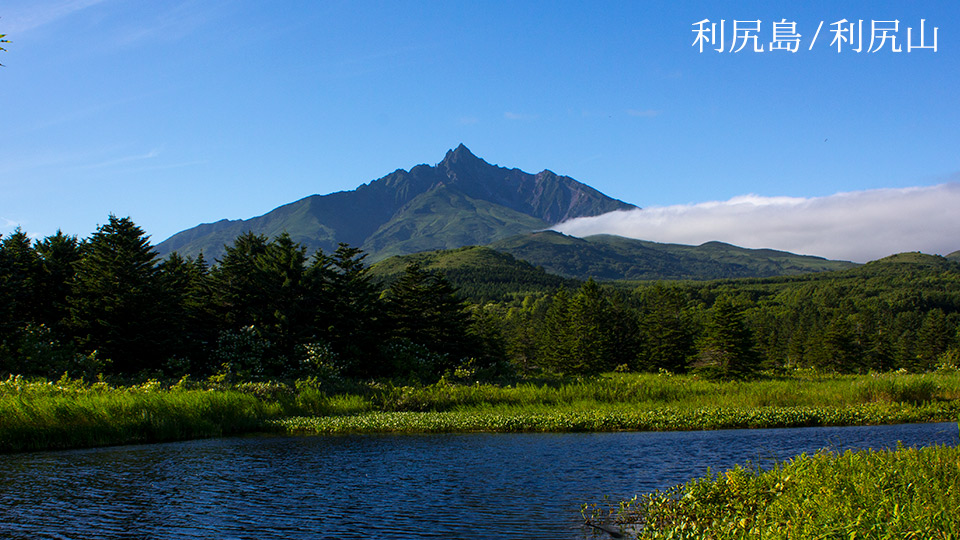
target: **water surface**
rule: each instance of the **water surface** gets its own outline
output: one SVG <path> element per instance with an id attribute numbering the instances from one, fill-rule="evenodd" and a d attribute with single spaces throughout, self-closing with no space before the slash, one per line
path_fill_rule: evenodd
<path id="1" fill-rule="evenodd" d="M 959 444 L 957 423 L 886 426 L 650 433 L 377 435 L 233 438 L 0 456 L 0 537 L 75 539 L 107 538 L 338 539 L 577 539 L 591 536 L 582 526 L 579 511 L 582 502 L 599 502 L 606 494 L 617 499 L 674 485 L 703 474 L 707 468 L 723 469 L 748 462 L 763 465 L 822 448 L 891 448 L 901 441 L 906 445 Z"/>

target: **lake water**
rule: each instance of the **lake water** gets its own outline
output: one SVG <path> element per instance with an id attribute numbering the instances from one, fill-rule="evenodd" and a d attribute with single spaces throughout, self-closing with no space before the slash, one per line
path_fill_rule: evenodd
<path id="1" fill-rule="evenodd" d="M 603 497 L 624 498 L 681 483 L 706 471 L 751 462 L 763 465 L 828 446 L 834 449 L 895 447 L 899 439 L 906 445 L 959 444 L 957 423 L 888 426 L 650 433 L 379 435 L 232 438 L 68 451 L 0 455 L 0 537 L 75 539 L 97 538 L 346 539 L 405 539 L 409 538 L 562 540 L 591 537 L 579 518 L 580 503 L 601 501 Z"/>

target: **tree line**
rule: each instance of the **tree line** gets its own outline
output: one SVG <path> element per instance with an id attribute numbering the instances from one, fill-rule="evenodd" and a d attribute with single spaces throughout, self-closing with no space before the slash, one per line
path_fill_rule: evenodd
<path id="1" fill-rule="evenodd" d="M 86 240 L 60 233 L 35 242 L 20 230 L 0 239 L 0 374 L 96 376 L 215 376 L 235 381 L 334 376 L 363 379 L 398 378 L 428 382 L 449 374 L 496 377 L 548 373 L 583 375 L 613 370 L 695 372 L 709 377 L 746 378 L 760 371 L 802 367 L 841 372 L 900 369 L 931 370 L 940 365 L 956 365 L 960 355 L 957 331 L 960 320 L 960 272 L 953 262 L 934 266 L 891 264 L 805 277 L 735 281 L 651 283 L 632 288 L 596 283 L 562 283 L 547 293 L 539 276 L 528 294 L 516 293 L 513 300 L 484 301 L 482 278 L 470 272 L 475 302 L 465 301 L 446 276 L 411 263 L 393 282 L 383 284 L 371 279 L 363 251 L 342 243 L 333 253 L 311 252 L 285 234 L 272 239 L 250 233 L 237 237 L 218 261 L 172 255 L 161 260 L 145 233 L 128 218 L 111 217 Z"/>
<path id="2" fill-rule="evenodd" d="M 220 376 L 241 380 L 306 377 L 330 372 L 349 377 L 435 377 L 469 358 L 477 366 L 488 366 L 496 361 L 486 355 L 484 340 L 473 332 L 470 311 L 443 277 L 412 265 L 385 290 L 370 280 L 361 250 L 342 244 L 332 253 L 307 254 L 306 248 L 284 235 L 271 239 L 250 233 L 239 236 L 213 266 L 201 256 L 188 260 L 175 253 L 161 260 L 144 232 L 128 218 L 112 217 L 86 240 L 60 233 L 34 243 L 19 229 L 0 242 L 0 373 L 54 376 L 66 372 L 76 376 L 100 373 L 127 376 L 138 374 Z"/>

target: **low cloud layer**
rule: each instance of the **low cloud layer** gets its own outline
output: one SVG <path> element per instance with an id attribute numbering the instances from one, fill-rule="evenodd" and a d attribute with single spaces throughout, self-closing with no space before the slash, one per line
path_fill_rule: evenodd
<path id="1" fill-rule="evenodd" d="M 659 242 L 697 245 L 716 240 L 750 248 L 769 248 L 836 259 L 866 262 L 904 251 L 916 251 L 944 255 L 960 249 L 960 182 L 934 186 L 860 191 L 813 198 L 742 196 L 723 201 L 614 212 L 595 217 L 574 219 L 555 226 L 556 231 L 580 237 L 596 234 L 611 234 Z"/>

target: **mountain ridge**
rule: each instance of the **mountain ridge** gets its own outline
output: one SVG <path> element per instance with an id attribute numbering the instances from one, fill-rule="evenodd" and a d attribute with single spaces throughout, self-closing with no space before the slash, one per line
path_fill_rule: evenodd
<path id="1" fill-rule="evenodd" d="M 597 215 L 614 210 L 632 209 L 636 206 L 607 196 L 585 184 L 545 169 L 537 174 L 492 165 L 474 155 L 463 143 L 446 153 L 443 160 L 435 166 L 420 164 L 407 171 L 400 169 L 350 190 L 309 196 L 276 208 L 265 214 L 244 220 L 225 220 L 204 224 L 179 232 L 156 246 L 161 256 L 175 251 L 185 256 L 194 256 L 202 252 L 207 259 L 217 259 L 238 235 L 249 232 L 273 237 L 284 232 L 310 249 L 333 250 L 340 241 L 363 248 L 374 261 L 389 255 L 488 243 L 508 236 L 545 228 L 570 218 Z M 417 231 L 430 233 L 411 238 Z"/>

